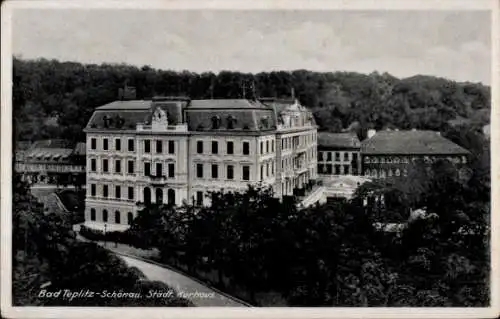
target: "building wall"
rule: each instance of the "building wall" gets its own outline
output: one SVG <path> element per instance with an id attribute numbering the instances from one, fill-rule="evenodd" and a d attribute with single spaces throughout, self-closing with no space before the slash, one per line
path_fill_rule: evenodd
<path id="1" fill-rule="evenodd" d="M 359 149 L 333 149 L 335 148 L 327 149 L 323 148 L 318 151 L 318 170 L 319 174 L 324 175 L 360 175 L 362 170 L 361 169 L 361 155 Z"/>
<path id="2" fill-rule="evenodd" d="M 376 178 L 381 178 L 407 176 L 412 164 L 419 160 L 423 160 L 423 163 L 430 164 L 439 159 L 445 159 L 457 164 L 465 164 L 467 161 L 466 156 L 460 154 L 447 156 L 435 155 L 387 155 L 383 154 L 371 155 L 362 155 L 363 167 L 363 175 Z"/>
<path id="3" fill-rule="evenodd" d="M 206 196 L 209 191 L 215 191 L 223 189 L 230 191 L 242 190 L 246 189 L 248 184 L 252 184 L 258 181 L 257 176 L 258 155 L 257 151 L 259 142 L 258 137 L 249 135 L 226 135 L 205 133 L 190 136 L 189 141 L 189 150 L 186 157 L 189 164 L 189 187 L 188 194 L 190 203 L 198 203 L 199 193 L 201 191 L 203 198 L 203 204 L 206 205 L 210 202 Z M 244 166 L 249 169 L 248 180 L 245 180 L 243 174 Z M 217 143 L 217 153 L 213 153 L 212 143 Z M 202 175 L 198 176 L 198 167 L 200 164 L 202 168 Z M 248 150 L 248 154 L 244 154 L 244 148 Z M 212 166 L 217 175 L 213 175 Z M 232 179 L 229 171 L 232 167 Z M 200 142 L 203 147 L 199 149 Z M 232 153 L 230 145 L 232 143 Z"/>

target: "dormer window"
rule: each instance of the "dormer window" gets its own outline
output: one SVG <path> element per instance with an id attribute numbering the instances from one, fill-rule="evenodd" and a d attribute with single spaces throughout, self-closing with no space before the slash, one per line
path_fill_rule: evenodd
<path id="1" fill-rule="evenodd" d="M 266 115 L 266 117 L 261 118 L 261 127 L 264 128 L 268 128 L 269 126 L 269 119 Z"/>
<path id="2" fill-rule="evenodd" d="M 220 125 L 220 117 L 218 116 L 213 116 L 211 120 L 212 122 L 212 129 L 219 129 Z"/>
<path id="3" fill-rule="evenodd" d="M 234 125 L 237 121 L 236 118 L 231 115 L 230 114 L 227 118 L 227 128 L 230 129 L 234 129 Z"/>

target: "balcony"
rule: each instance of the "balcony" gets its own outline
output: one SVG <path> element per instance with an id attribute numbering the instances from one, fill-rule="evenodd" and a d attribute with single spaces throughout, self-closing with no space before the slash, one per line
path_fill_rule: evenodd
<path id="1" fill-rule="evenodd" d="M 167 184 L 168 181 L 166 176 L 164 175 L 151 175 L 147 176 L 150 178 L 150 183 L 153 185 L 159 185 L 159 186 Z"/>

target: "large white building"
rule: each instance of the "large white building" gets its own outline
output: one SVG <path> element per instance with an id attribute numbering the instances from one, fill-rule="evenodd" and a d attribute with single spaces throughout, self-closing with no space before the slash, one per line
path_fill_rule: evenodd
<path id="1" fill-rule="evenodd" d="M 125 230 L 132 221 L 143 203 L 147 202 L 180 205 L 184 203 L 204 205 L 209 203 L 208 192 L 223 189 L 227 191 L 243 191 L 251 184 L 271 185 L 277 197 L 294 194 L 310 202 L 315 202 L 317 198 L 306 198 L 317 177 L 317 128 L 312 113 L 295 100 L 288 101 L 236 99 L 204 100 L 192 100 L 180 98 L 156 98 L 152 100 L 116 101 L 97 108 L 85 129 L 87 136 L 87 184 L 85 222 L 87 226 L 102 229 L 106 225 L 108 230 Z"/>

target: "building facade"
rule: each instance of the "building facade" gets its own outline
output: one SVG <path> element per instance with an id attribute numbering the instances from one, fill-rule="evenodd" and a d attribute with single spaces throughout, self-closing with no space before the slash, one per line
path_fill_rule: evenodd
<path id="1" fill-rule="evenodd" d="M 352 175 L 356 176 L 361 174 L 361 158 L 360 154 L 361 146 L 359 139 L 355 133 L 339 133 L 319 132 L 318 135 L 318 172 L 320 176 L 345 175 Z"/>
<path id="2" fill-rule="evenodd" d="M 22 174 L 22 179 L 32 184 L 50 186 L 62 186 L 73 185 L 77 187 L 85 186 L 85 162 L 86 150 L 85 143 L 74 143 L 64 140 L 41 140 L 30 144 L 19 142 L 15 152 L 15 172 Z"/>
<path id="3" fill-rule="evenodd" d="M 457 164 L 466 164 L 469 151 L 441 136 L 439 132 L 414 130 L 405 131 L 395 130 L 388 130 L 377 132 L 370 130 L 368 133 L 368 138 L 361 143 L 362 167 L 364 176 L 374 178 L 382 178 L 403 177 L 407 176 L 412 165 L 418 161 L 422 161 L 423 163 L 430 164 L 439 159 L 445 159 Z"/>
<path id="4" fill-rule="evenodd" d="M 316 177 L 316 125 L 311 113 L 296 101 L 283 103 L 242 99 L 206 100 L 192 100 L 181 98 L 156 98 L 151 101 L 116 101 L 96 109 L 85 130 L 87 137 L 87 168 L 86 225 L 100 229 L 105 225 L 111 230 L 125 230 L 141 208 L 141 203 L 188 204 L 205 205 L 209 203 L 209 192 L 221 190 L 228 191 L 244 191 L 249 185 L 258 184 L 270 186 L 278 198 L 291 193 L 298 189 L 304 190 Z"/>

